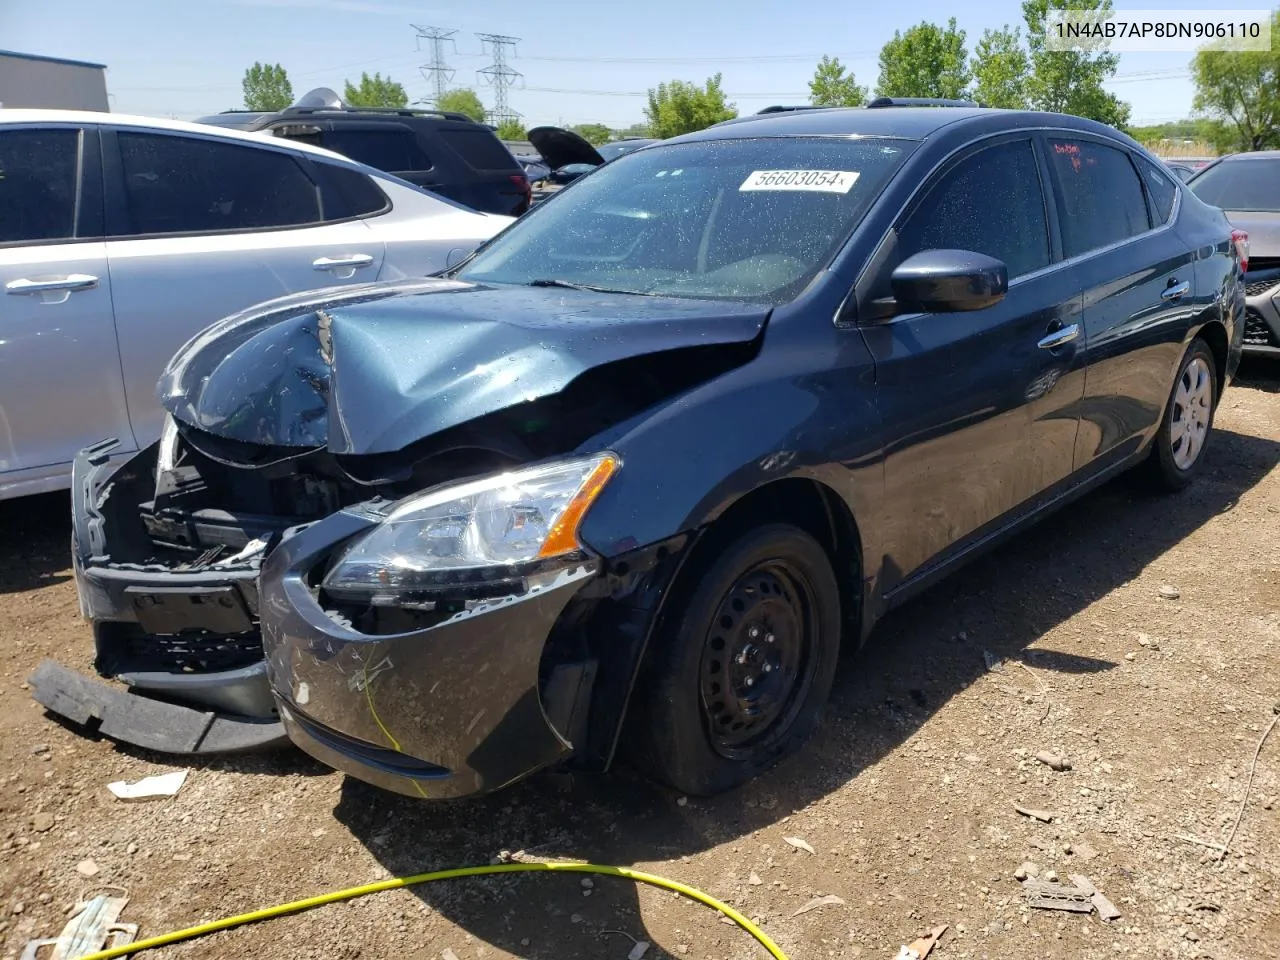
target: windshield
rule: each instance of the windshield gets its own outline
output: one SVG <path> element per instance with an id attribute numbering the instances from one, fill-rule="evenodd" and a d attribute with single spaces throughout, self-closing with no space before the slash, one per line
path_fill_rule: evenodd
<path id="1" fill-rule="evenodd" d="M 1221 162 L 1204 171 L 1187 185 L 1204 202 L 1225 210 L 1242 211 L 1280 212 L 1280 158 L 1242 158 Z"/>
<path id="2" fill-rule="evenodd" d="M 792 299 L 829 261 L 915 144 L 888 139 L 776 138 L 708 141 L 660 146 L 622 156 L 564 190 L 554 201 L 527 214 L 484 248 L 457 275 L 459 279 L 485 283 L 582 286 L 613 292 L 779 303 Z"/>

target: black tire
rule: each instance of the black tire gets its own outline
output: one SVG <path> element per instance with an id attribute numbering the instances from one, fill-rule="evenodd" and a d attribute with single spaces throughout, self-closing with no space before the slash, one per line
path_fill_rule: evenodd
<path id="1" fill-rule="evenodd" d="M 1144 478 L 1151 487 L 1160 492 L 1177 492 L 1188 486 L 1202 469 L 1211 439 L 1213 421 L 1219 396 L 1215 357 L 1205 341 L 1198 338 L 1189 345 L 1180 365 L 1166 407 L 1150 452 L 1143 465 Z M 1196 384 L 1202 377 L 1207 384 L 1208 396 L 1207 403 L 1192 404 L 1196 409 L 1184 408 L 1178 397 L 1186 390 L 1195 391 Z M 1183 445 L 1190 441 L 1184 430 L 1189 421 L 1191 431 L 1199 436 L 1198 447 L 1192 444 L 1194 454 L 1188 466 Z"/>
<path id="2" fill-rule="evenodd" d="M 655 638 L 641 682 L 632 698 L 627 740 L 632 761 L 648 776 L 688 795 L 709 796 L 746 782 L 795 749 L 811 734 L 831 689 L 840 647 L 841 613 L 839 588 L 826 551 L 812 536 L 794 525 L 772 524 L 746 532 L 715 555 L 708 569 L 687 565 L 672 617 L 666 617 L 663 635 Z"/>

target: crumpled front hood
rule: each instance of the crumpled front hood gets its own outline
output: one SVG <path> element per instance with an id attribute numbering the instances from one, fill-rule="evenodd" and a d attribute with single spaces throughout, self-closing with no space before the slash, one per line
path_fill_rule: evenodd
<path id="1" fill-rule="evenodd" d="M 485 286 L 446 280 L 430 279 L 362 285 L 282 298 L 224 320 L 192 339 L 172 360 L 157 388 L 161 403 L 179 421 L 225 439 L 257 445 L 329 450 L 335 454 L 388 453 L 447 428 L 560 391 L 586 370 L 626 358 L 684 347 L 749 342 L 761 332 L 770 310 L 767 306 L 595 293 L 560 289 Z"/>

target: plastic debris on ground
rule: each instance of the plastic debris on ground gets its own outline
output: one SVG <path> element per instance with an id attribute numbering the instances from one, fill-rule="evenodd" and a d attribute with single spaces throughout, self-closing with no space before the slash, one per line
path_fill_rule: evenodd
<path id="1" fill-rule="evenodd" d="M 894 960 L 925 960 L 939 940 L 944 932 L 948 929 L 948 925 L 943 924 L 934 928 L 927 934 L 920 937 L 906 945 L 902 945 Z"/>
<path id="2" fill-rule="evenodd" d="M 131 801 L 157 799 L 175 796 L 183 786 L 189 771 L 185 769 L 178 771 L 144 778 L 136 782 L 117 781 L 108 784 L 108 789 L 118 800 Z"/>
<path id="3" fill-rule="evenodd" d="M 1057 910 L 1089 914 L 1095 911 L 1103 921 L 1119 919 L 1122 915 L 1116 906 L 1083 875 L 1070 875 L 1067 883 L 1050 882 L 1029 877 L 1021 882 L 1030 906 L 1042 909 Z"/>
<path id="4" fill-rule="evenodd" d="M 138 928 L 136 924 L 118 922 L 128 902 L 127 895 L 100 894 L 78 905 L 78 912 L 68 922 L 57 938 L 28 941 L 20 960 L 74 960 L 103 950 L 124 946 L 134 941 Z"/>

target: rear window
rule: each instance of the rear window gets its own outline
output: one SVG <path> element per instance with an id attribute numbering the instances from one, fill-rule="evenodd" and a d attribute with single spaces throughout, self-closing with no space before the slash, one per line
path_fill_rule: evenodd
<path id="1" fill-rule="evenodd" d="M 358 171 L 328 163 L 320 162 L 315 165 L 320 181 L 324 220 L 329 221 L 360 217 L 383 212 L 389 208 L 389 201 L 373 179 Z"/>
<path id="2" fill-rule="evenodd" d="M 398 125 L 387 125 L 385 129 L 354 128 L 337 123 L 334 129 L 323 131 L 320 145 L 357 161 L 384 171 L 398 173 L 430 170 L 433 163 L 420 146 L 415 135 L 409 128 Z"/>
<path id="3" fill-rule="evenodd" d="M 1249 158 L 1221 162 L 1206 170 L 1189 183 L 1188 187 L 1203 201 L 1226 210 L 1273 212 L 1280 212 L 1280 159 L 1266 158 Z"/>
<path id="4" fill-rule="evenodd" d="M 461 128 L 440 128 L 438 133 L 445 143 L 460 155 L 473 169 L 512 172 L 519 172 L 520 168 L 513 156 L 492 131 L 482 128 L 469 129 Z"/>
<path id="5" fill-rule="evenodd" d="M 1144 159 L 1138 162 L 1143 173 L 1148 191 L 1155 206 L 1158 217 L 1158 223 L 1166 223 L 1171 215 L 1176 195 L 1176 188 L 1172 182 L 1173 171 L 1158 169 Z"/>

